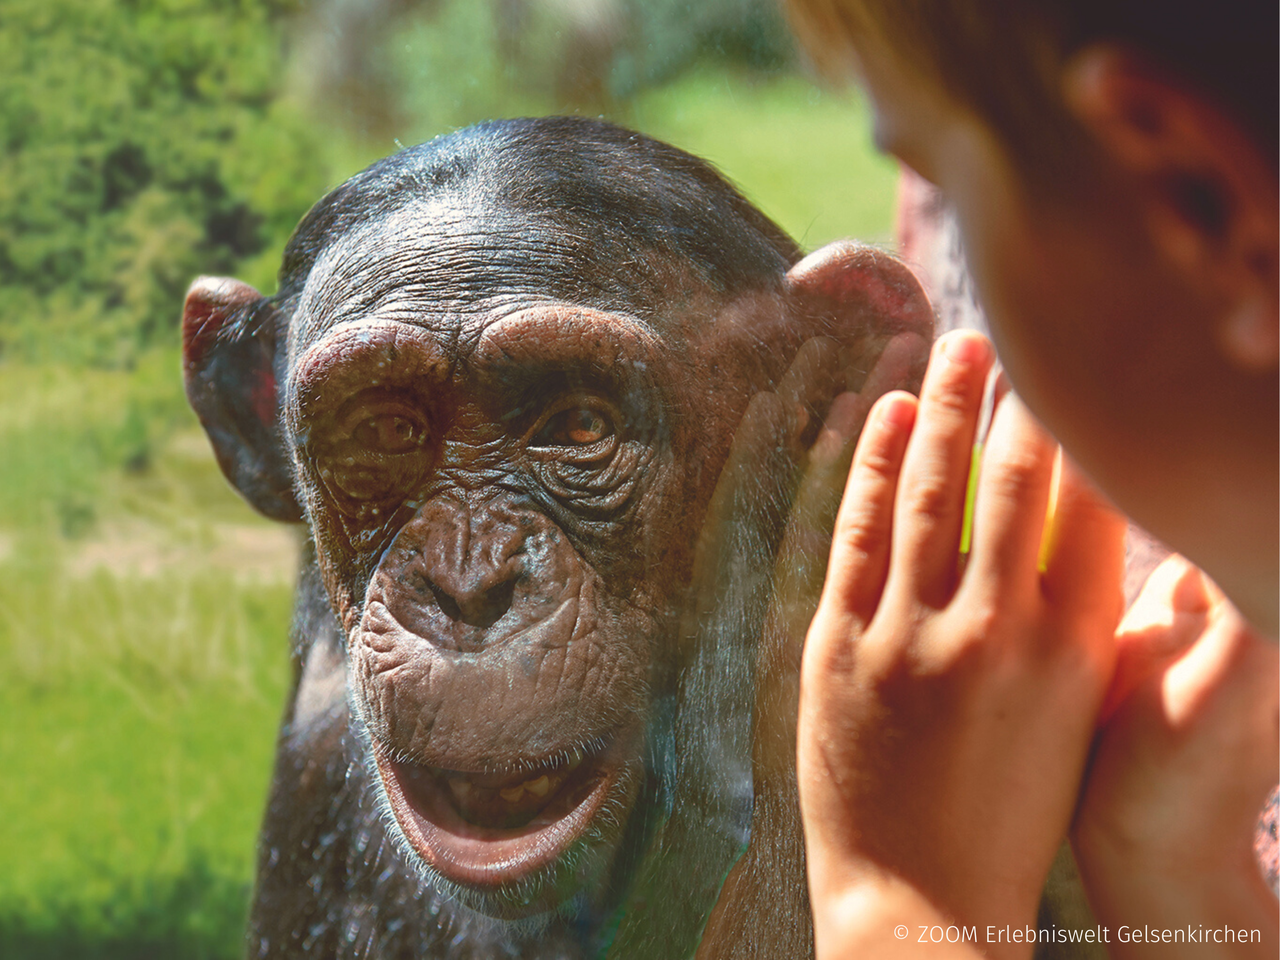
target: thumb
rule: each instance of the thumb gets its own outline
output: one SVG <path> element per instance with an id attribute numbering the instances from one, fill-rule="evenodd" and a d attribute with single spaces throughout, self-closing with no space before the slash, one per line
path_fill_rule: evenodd
<path id="1" fill-rule="evenodd" d="M 1116 669 L 1101 712 L 1100 722 L 1105 723 L 1119 706 L 1149 677 L 1180 657 L 1205 630 L 1212 601 L 1210 587 L 1202 573 L 1182 556 L 1170 555 L 1152 572 L 1134 603 L 1122 619 L 1116 634 L 1117 656 Z"/>

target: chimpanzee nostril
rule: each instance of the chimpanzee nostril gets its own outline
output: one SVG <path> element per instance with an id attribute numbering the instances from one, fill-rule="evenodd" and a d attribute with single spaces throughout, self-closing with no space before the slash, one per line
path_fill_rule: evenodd
<path id="1" fill-rule="evenodd" d="M 510 610 L 515 600 L 515 585 L 526 575 L 524 549 L 529 525 L 521 512 L 515 512 L 500 498 L 489 497 L 476 504 L 475 497 L 460 499 L 441 497 L 423 507 L 416 523 L 422 542 L 407 552 L 406 559 L 416 568 L 417 594 L 424 601 L 429 590 L 435 601 L 432 609 L 423 611 L 443 629 L 439 639 L 446 644 L 481 645 L 488 641 L 483 632 L 494 626 Z"/>
<path id="2" fill-rule="evenodd" d="M 457 596 L 452 595 L 435 583 L 427 583 L 442 613 L 450 619 L 483 629 L 491 626 L 499 620 L 511 606 L 514 592 L 514 579 L 508 579 L 489 587 L 465 592 L 459 591 Z"/>

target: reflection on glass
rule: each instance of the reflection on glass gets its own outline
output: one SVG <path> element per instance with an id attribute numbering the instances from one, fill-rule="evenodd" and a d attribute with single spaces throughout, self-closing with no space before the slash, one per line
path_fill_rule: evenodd
<path id="1" fill-rule="evenodd" d="M 300 935 L 279 948 L 322 955 L 325 942 L 359 954 L 372 930 L 392 937 L 420 891 L 398 871 L 405 861 L 380 826 L 366 773 L 340 750 L 313 748 L 318 729 L 338 737 L 346 673 L 327 598 L 334 589 L 306 564 L 295 639 L 308 641 L 295 694 L 286 643 L 301 526 L 260 519 L 230 491 L 182 394 L 177 307 L 193 275 L 227 273 L 272 294 L 287 237 L 318 196 L 393 149 L 496 116 L 599 113 L 708 157 L 807 250 L 839 235 L 888 240 L 895 167 L 872 152 L 859 104 L 816 90 L 795 59 L 788 34 L 769 0 L 686 2 L 279 0 L 230 5 L 212 0 L 15 0 L 5 4 L 5 62 L 0 243 L 0 664 L 13 724 L 0 752 L 10 790 L 0 798 L 0 843 L 10 867 L 0 878 L 0 956 L 239 956 L 282 702 L 289 700 L 279 775 L 294 786 L 273 796 L 270 820 L 308 843 L 264 845 L 259 870 L 293 898 L 258 895 L 256 913 Z M 689 556 L 663 573 L 682 624 L 657 631 L 683 658 L 658 657 L 638 638 L 644 690 L 630 691 L 643 733 L 642 763 L 613 865 L 570 878 L 565 895 L 593 902 L 571 943 L 622 946 L 698 926 L 716 901 L 737 905 L 710 917 L 723 942 L 764 915 L 745 895 L 719 895 L 747 831 L 742 811 L 785 808 L 742 747 L 790 741 L 753 735 L 743 703 L 786 694 L 746 683 L 760 669 L 718 647 L 754 634 L 696 612 L 738 608 L 745 623 L 774 588 L 731 558 L 744 553 L 762 571 L 768 548 L 750 548 L 780 510 L 766 437 L 737 428 L 752 400 L 706 366 L 674 382 L 697 381 L 716 402 L 689 415 L 716 443 L 680 450 L 679 469 L 646 467 L 634 424 L 675 429 L 645 413 L 657 387 L 562 371 L 553 403 L 517 408 L 528 480 L 544 491 L 546 517 L 587 496 L 603 516 L 617 490 L 593 485 L 601 463 L 621 474 L 686 476 L 690 503 L 738 503 L 740 539 L 711 536 L 721 525 L 665 513 L 644 531 Z M 329 366 L 327 402 L 345 394 L 361 402 L 333 410 L 312 454 L 354 529 L 412 479 L 430 474 L 442 425 L 396 383 L 369 395 Z M 595 256 L 600 278 L 619 286 L 648 283 L 649 314 L 605 296 L 557 293 L 586 314 L 628 315 L 645 329 L 702 297 L 726 334 L 747 322 L 679 275 L 642 275 L 643 259 Z M 555 766 L 513 783 L 444 776 L 443 789 L 469 818 L 489 822 L 504 801 L 518 820 L 566 785 Z M 297 516 L 288 448 L 270 463 L 225 457 L 223 464 L 271 517 Z M 503 605 L 502 590 L 476 598 L 428 588 L 398 611 L 408 620 L 456 610 L 456 643 L 465 647 Z M 798 845 L 790 827 L 771 854 L 786 874 L 764 891 L 778 944 L 806 919 L 797 905 Z M 438 907 L 433 893 L 412 928 L 480 955 L 488 915 Z M 377 890 L 312 930 L 304 889 L 341 890 L 348 858 Z M 662 571 L 665 564 L 625 537 L 612 541 L 611 583 L 625 564 Z M 371 829 L 342 835 L 318 828 L 334 802 Z M 411 372 L 401 354 L 400 377 L 428 385 L 440 372 L 420 353 Z M 754 392 L 781 397 L 780 371 L 764 363 Z M 496 936 L 539 940 L 528 919 L 498 923 Z M 253 370 L 263 354 L 249 344 L 222 372 Z M 566 284 L 592 261 L 586 236 L 580 260 L 560 262 Z M 243 448 L 277 439 L 267 423 L 238 436 Z M 700 582 L 715 575 L 741 593 L 731 604 Z M 808 414 L 800 446 L 811 445 L 825 399 Z M 260 400 L 270 394 L 262 378 L 241 384 Z M 502 348 L 514 357 L 528 338 L 512 333 Z M 363 916 L 348 939 L 335 925 Z M 448 519 L 424 494 L 423 513 Z"/>
<path id="2" fill-rule="evenodd" d="M 250 930 L 253 953 L 352 953 L 617 957 L 715 955 L 744 939 L 786 955 L 810 939 L 792 756 L 799 650 L 821 583 L 830 529 L 856 433 L 876 396 L 918 381 L 932 328 L 930 307 L 909 271 L 873 249 L 840 242 L 803 258 L 793 242 L 703 162 L 664 144 L 596 120 L 552 119 L 486 123 L 387 158 L 346 183 L 304 217 L 285 252 L 278 293 L 268 298 L 236 280 L 201 279 L 187 298 L 184 332 L 188 392 L 228 477 L 266 515 L 307 523 L 311 539 L 294 623 L 302 670 L 278 760 Z"/>

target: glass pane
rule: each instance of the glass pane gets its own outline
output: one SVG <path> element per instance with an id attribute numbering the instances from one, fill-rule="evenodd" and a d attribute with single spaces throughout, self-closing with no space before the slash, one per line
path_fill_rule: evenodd
<path id="1" fill-rule="evenodd" d="M 918 380 L 930 313 L 891 260 L 853 247 L 802 260 L 840 237 L 890 242 L 897 169 L 872 149 L 860 101 L 815 87 L 772 3 L 527 0 L 338 3 L 84 2 L 6 3 L 6 181 L 0 201 L 0 570 L 0 655 L 17 724 L 1 742 L 0 843 L 15 864 L 0 886 L 1 954 L 239 955 L 246 922 L 253 954 L 672 957 L 747 937 L 789 953 L 809 932 L 792 764 L 797 653 L 821 580 L 830 520 L 860 418 L 877 392 Z M 411 150 L 326 208 L 312 204 L 404 144 Z M 205 284 L 185 312 L 186 360 L 175 315 L 196 275 L 239 279 Z M 605 119 L 481 127 L 484 120 L 557 115 Z M 264 518 L 237 502 L 222 473 Z"/>

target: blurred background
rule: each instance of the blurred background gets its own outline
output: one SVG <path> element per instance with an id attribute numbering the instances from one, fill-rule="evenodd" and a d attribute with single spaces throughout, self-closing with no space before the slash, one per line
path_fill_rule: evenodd
<path id="1" fill-rule="evenodd" d="M 298 218 L 325 192 L 378 157 L 483 118 L 556 113 L 603 115 L 709 158 L 809 250 L 841 235 L 889 243 L 897 168 L 872 150 L 864 108 L 851 94 L 816 87 L 770 0 L 0 0 L 0 485 L 0 957 L 236 958 L 288 669 L 288 634 L 296 532 L 255 517 L 224 483 L 182 394 L 177 324 L 185 288 L 197 273 L 226 273 L 272 292 L 281 249 Z"/>

